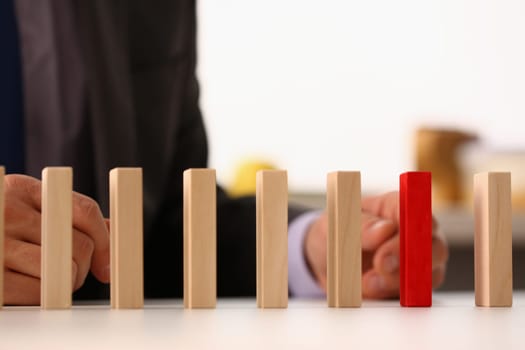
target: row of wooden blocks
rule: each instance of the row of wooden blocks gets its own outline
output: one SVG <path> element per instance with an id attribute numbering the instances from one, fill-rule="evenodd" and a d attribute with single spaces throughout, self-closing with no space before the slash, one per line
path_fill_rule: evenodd
<path id="1" fill-rule="evenodd" d="M 510 306 L 512 302 L 512 235 L 509 173 L 485 173 L 476 175 L 474 180 L 475 230 L 475 282 L 476 304 L 482 306 Z M 143 308 L 143 231 L 142 168 L 117 168 L 110 171 L 110 270 L 111 307 L 116 308 Z M 361 178 L 359 172 L 338 171 L 327 174 L 328 241 L 327 246 L 327 299 L 329 307 L 360 307 L 362 299 L 361 278 Z M 184 306 L 188 308 L 214 308 L 216 303 L 216 178 L 214 169 L 189 169 L 184 172 Z M 286 308 L 288 301 L 287 232 L 288 188 L 286 170 L 264 170 L 257 173 L 256 198 L 256 252 L 257 306 L 261 308 Z M 65 167 L 44 168 L 42 175 L 42 220 L 41 307 L 45 309 L 71 308 L 72 299 L 72 169 Z M 431 174 L 427 172 L 408 172 L 400 175 L 400 301 L 402 306 L 430 306 L 432 302 L 432 241 Z M 3 247 L 4 227 L 4 215 L 0 215 L 0 247 Z M 3 282 L 3 269 L 0 269 L 0 307 L 2 304 Z M 0 213 L 4 212 L 3 186 L 0 186 Z M 0 183 L 3 184 L 4 169 L 0 167 Z M 3 266 L 3 249 L 0 249 L 0 266 Z"/>

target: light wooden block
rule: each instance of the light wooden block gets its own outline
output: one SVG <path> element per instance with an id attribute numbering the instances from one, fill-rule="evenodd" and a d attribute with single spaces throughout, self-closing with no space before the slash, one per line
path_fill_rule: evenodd
<path id="1" fill-rule="evenodd" d="M 256 173 L 256 212 L 257 216 L 256 223 L 257 291 L 257 307 L 262 308 L 286 308 L 288 303 L 288 195 L 287 172 L 282 170 L 263 170 Z"/>
<path id="2" fill-rule="evenodd" d="M 184 206 L 183 210 L 184 218 L 183 230 L 184 246 L 184 307 L 189 308 L 215 308 L 217 291 L 216 280 L 216 174 L 214 169 L 189 169 L 184 172 L 183 178 L 184 186 Z"/>
<path id="3" fill-rule="evenodd" d="M 329 173 L 327 179 L 328 238 L 327 253 L 327 298 L 329 307 L 360 307 L 362 303 L 361 273 L 361 183 L 360 172 L 339 171 Z"/>
<path id="4" fill-rule="evenodd" d="M 115 168 L 110 171 L 110 252 L 111 273 L 110 282 L 111 307 L 118 309 L 135 309 L 142 308 L 144 304 L 143 259 L 143 184 L 141 168 Z"/>
<path id="5" fill-rule="evenodd" d="M 4 207 L 5 209 L 4 202 L 4 182 L 5 168 L 2 166 L 0 166 L 0 309 L 3 305 L 4 286 L 4 238 L 5 234 L 4 229 L 4 220 L 5 214 Z"/>
<path id="6" fill-rule="evenodd" d="M 72 186 L 72 169 L 68 167 L 48 167 L 43 170 L 42 175 L 42 245 L 41 268 L 41 308 L 46 309 L 66 309 L 71 307 L 72 301 Z"/>
<path id="7" fill-rule="evenodd" d="M 511 175 L 507 172 L 490 172 L 475 174 L 474 179 L 475 240 L 475 298 L 477 306 L 512 306 L 512 218 L 511 195 Z"/>

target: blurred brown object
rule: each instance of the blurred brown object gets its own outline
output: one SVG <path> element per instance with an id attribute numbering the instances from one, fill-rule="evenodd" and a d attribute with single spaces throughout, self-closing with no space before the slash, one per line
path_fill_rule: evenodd
<path id="1" fill-rule="evenodd" d="M 462 168 L 458 162 L 458 151 L 465 143 L 477 140 L 477 135 L 472 133 L 459 130 L 451 129 L 421 128 L 416 131 L 415 148 L 416 167 L 418 171 L 428 171 L 432 172 L 432 189 L 433 203 L 437 206 L 447 206 L 460 204 L 463 200 L 463 192 L 462 185 L 463 179 Z"/>

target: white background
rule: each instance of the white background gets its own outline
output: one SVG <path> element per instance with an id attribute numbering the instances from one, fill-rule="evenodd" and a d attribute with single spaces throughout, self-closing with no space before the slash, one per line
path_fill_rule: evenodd
<path id="1" fill-rule="evenodd" d="M 258 156 L 274 161 L 278 166 L 288 169 L 291 190 L 300 191 L 324 190 L 326 172 L 334 170 L 362 170 L 363 189 L 386 190 L 397 186 L 399 173 L 412 169 L 412 136 L 416 127 L 423 125 L 465 128 L 478 132 L 488 149 L 524 149 L 525 81 L 525 2 L 505 0 L 369 0 L 365 1 L 333 0 L 201 0 L 199 4 L 199 73 L 202 90 L 201 103 L 210 137 L 210 166 L 216 168 L 219 181 L 228 183 L 237 164 L 246 157 Z"/>

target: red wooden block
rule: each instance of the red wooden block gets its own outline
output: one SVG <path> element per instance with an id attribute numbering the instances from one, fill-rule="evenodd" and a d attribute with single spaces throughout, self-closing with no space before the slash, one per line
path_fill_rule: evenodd
<path id="1" fill-rule="evenodd" d="M 431 172 L 407 172 L 400 175 L 399 211 L 400 217 L 400 302 L 402 306 L 423 307 L 432 305 L 432 231 L 431 186 Z"/>

